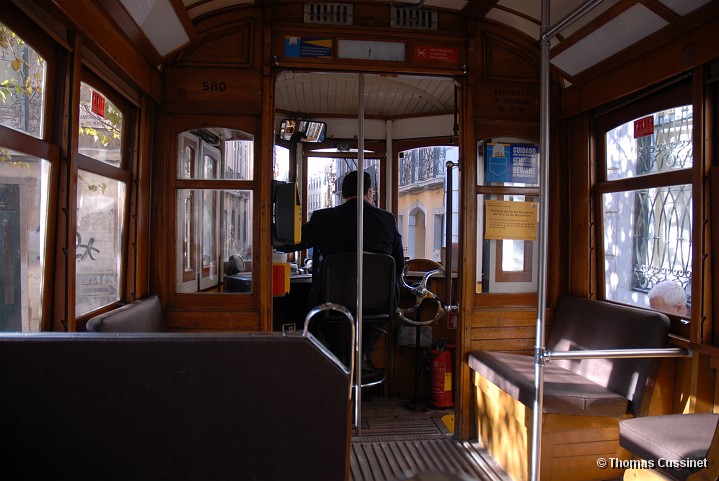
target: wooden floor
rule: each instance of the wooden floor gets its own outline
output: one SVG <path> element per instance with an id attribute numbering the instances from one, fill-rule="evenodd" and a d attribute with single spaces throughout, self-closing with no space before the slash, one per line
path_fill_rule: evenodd
<path id="1" fill-rule="evenodd" d="M 466 476 L 462 479 L 481 481 L 509 481 L 508 477 L 489 456 L 474 444 L 455 440 L 447 423 L 452 424 L 453 410 L 410 410 L 405 400 L 397 399 L 373 398 L 362 403 L 362 424 L 358 436 L 353 436 L 351 450 L 351 481 L 398 481 L 420 474 L 450 474 Z"/>

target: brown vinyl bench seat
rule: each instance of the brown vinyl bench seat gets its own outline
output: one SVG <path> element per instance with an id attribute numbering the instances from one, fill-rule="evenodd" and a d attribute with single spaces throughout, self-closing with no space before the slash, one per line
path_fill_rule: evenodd
<path id="1" fill-rule="evenodd" d="M 646 415 L 658 367 L 657 358 L 593 358 L 577 360 L 556 359 L 545 362 L 544 373 L 542 473 L 560 477 L 565 474 L 572 479 L 606 479 L 622 474 L 598 468 L 595 461 L 600 457 L 628 457 L 628 453 L 620 451 L 618 421 L 625 418 Z M 468 361 L 476 388 L 477 416 L 477 430 L 480 442 L 515 480 L 528 480 L 533 409 L 535 397 L 534 379 L 535 364 L 534 357 L 515 353 L 484 351 L 469 352 Z M 554 313 L 547 348 L 550 352 L 581 350 L 634 349 L 667 347 L 669 320 L 663 313 L 573 296 L 562 296 Z M 566 455 L 586 460 L 586 466 L 567 468 Z"/>
<path id="2" fill-rule="evenodd" d="M 579 415 L 608 416 L 623 416 L 627 410 L 627 398 L 579 374 L 550 363 L 544 366 L 544 393 L 543 412 Z M 470 359 L 470 367 L 479 374 L 525 405 L 530 407 L 534 401 L 534 363 L 528 360 L 528 356 L 516 354 L 483 351 L 473 353 Z"/>

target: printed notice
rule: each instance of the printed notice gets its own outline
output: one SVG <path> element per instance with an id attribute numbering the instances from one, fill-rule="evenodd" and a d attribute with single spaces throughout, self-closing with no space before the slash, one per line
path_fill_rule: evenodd
<path id="1" fill-rule="evenodd" d="M 486 215 L 485 239 L 494 240 L 510 239 L 517 240 L 536 240 L 537 232 L 538 209 L 539 205 L 537 202 L 521 202 L 497 200 L 485 200 Z"/>

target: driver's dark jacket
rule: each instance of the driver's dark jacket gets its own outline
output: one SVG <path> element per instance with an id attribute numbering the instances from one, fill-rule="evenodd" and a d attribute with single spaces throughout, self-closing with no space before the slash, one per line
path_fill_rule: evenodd
<path id="1" fill-rule="evenodd" d="M 309 297 L 309 308 L 320 304 L 322 300 L 322 259 L 330 254 L 340 252 L 356 251 L 357 243 L 356 225 L 357 213 L 357 199 L 351 199 L 338 206 L 314 211 L 309 221 L 302 228 L 301 242 L 296 249 L 313 248 L 312 286 Z M 388 254 L 394 257 L 397 277 L 398 280 L 404 268 L 404 257 L 401 236 L 397 229 L 395 219 L 392 213 L 376 207 L 368 202 L 364 202 L 363 223 L 364 230 L 363 247 L 365 251 Z"/>

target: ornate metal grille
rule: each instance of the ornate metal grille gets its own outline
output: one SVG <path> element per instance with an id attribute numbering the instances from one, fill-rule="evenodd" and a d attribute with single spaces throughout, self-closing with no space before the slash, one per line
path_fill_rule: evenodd
<path id="1" fill-rule="evenodd" d="M 683 286 L 689 298 L 691 292 L 692 234 L 692 189 L 690 184 L 642 190 L 635 193 L 633 260 L 632 288 L 646 292 L 659 282 L 668 279 L 675 280 Z"/>

